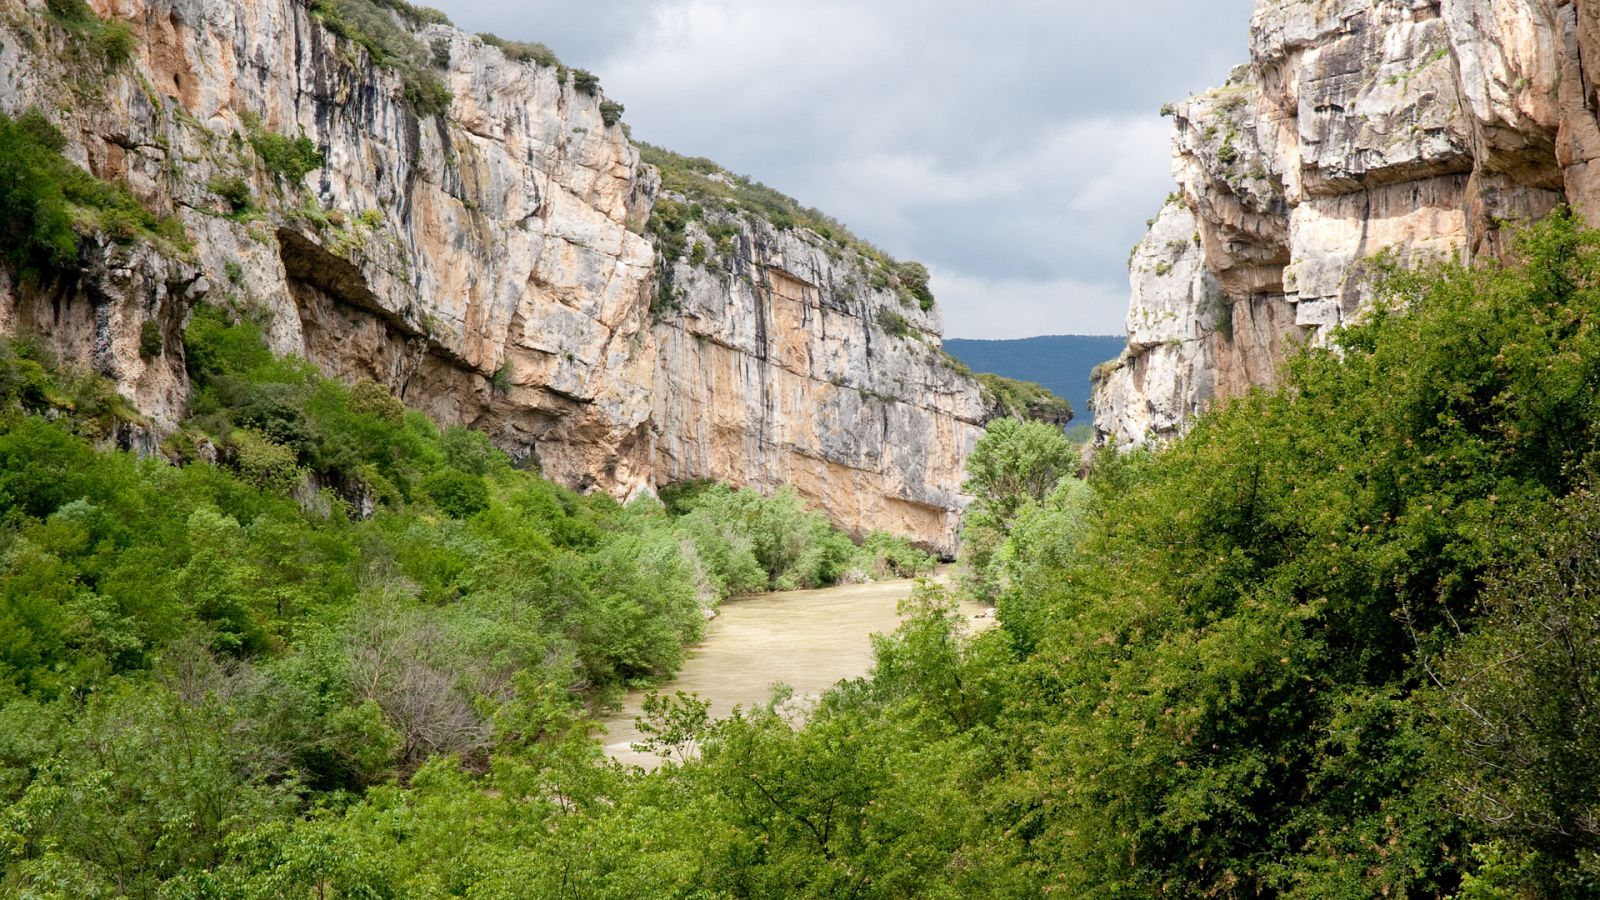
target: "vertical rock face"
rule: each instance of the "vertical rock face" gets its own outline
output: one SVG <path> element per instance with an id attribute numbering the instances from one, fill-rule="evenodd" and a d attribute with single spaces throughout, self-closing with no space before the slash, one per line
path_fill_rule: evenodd
<path id="1" fill-rule="evenodd" d="M 686 292 L 683 310 L 660 324 L 651 309 L 657 281 L 656 249 L 644 234 L 658 182 L 618 124 L 607 124 L 599 92 L 577 84 L 562 67 L 519 62 L 481 40 L 445 25 L 404 25 L 451 96 L 443 114 L 419 114 L 405 75 L 324 26 L 308 0 L 89 0 L 96 14 L 128 25 L 135 49 L 127 65 L 106 65 L 36 0 L 0 4 L 0 112 L 40 109 L 68 135 L 67 156 L 181 220 L 193 246 L 177 249 L 90 239 L 78 273 L 41 283 L 0 278 L 0 330 L 33 332 L 117 381 L 161 430 L 182 418 L 187 389 L 180 335 L 190 309 L 204 299 L 257 316 L 277 351 L 302 354 L 330 375 L 376 380 L 444 423 L 474 426 L 560 482 L 625 497 L 678 477 L 712 477 L 764 486 L 792 480 L 846 526 L 899 530 L 947 551 L 960 507 L 960 472 L 976 431 L 966 400 L 974 385 L 929 363 L 921 342 L 866 344 L 873 301 L 822 269 L 806 268 L 804 236 L 748 229 L 723 278 Z M 264 143 L 304 136 L 324 157 L 303 179 L 269 165 Z M 141 329 L 150 320 L 167 339 L 159 356 L 140 356 Z M 249 187 L 248 207 L 224 199 L 229 180 Z M 833 388 L 834 375 L 886 401 Z M 917 323 L 936 346 L 937 319 Z M 811 403 L 835 404 L 818 417 Z M 726 355 L 703 352 L 715 340 Z"/>
<path id="2" fill-rule="evenodd" d="M 987 414 L 977 384 L 951 367 L 941 351 L 939 314 L 873 283 L 881 264 L 803 230 L 779 230 L 757 217 L 719 212 L 689 227 L 688 239 L 707 249 L 703 264 L 682 260 L 673 266 L 662 303 L 670 309 L 653 330 L 658 346 L 654 425 L 657 430 L 656 472 L 665 481 L 705 478 L 769 488 L 788 483 L 850 530 L 884 529 L 917 536 L 946 552 L 954 552 L 958 519 L 948 511 L 960 508 L 964 461 L 980 436 Z M 708 224 L 725 236 L 714 241 Z"/>
<path id="3" fill-rule="evenodd" d="M 1564 0 L 1259 0 L 1251 25 L 1251 59 L 1221 87 L 1174 106 L 1174 171 L 1184 212 L 1164 212 L 1134 255 L 1129 329 L 1151 309 L 1190 323 L 1157 341 L 1136 340 L 1122 358 L 1101 369 L 1094 403 L 1098 436 L 1126 444 L 1171 437 L 1209 403 L 1272 380 L 1278 363 L 1298 344 L 1325 340 L 1332 329 L 1355 318 L 1372 299 L 1372 258 L 1384 252 L 1405 263 L 1453 256 L 1466 260 L 1506 253 L 1504 226 L 1542 216 L 1564 201 L 1592 220 L 1600 215 L 1600 136 L 1590 60 L 1600 58 L 1600 4 Z M 1156 272 L 1153 248 L 1184 214 L 1194 218 L 1200 253 L 1186 263 L 1201 270 L 1196 280 Z M 1217 295 L 1196 286 L 1209 277 L 1229 312 L 1219 317 Z"/>

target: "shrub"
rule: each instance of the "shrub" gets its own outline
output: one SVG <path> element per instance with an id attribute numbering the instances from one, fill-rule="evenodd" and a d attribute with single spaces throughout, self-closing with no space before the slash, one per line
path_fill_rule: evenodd
<path id="1" fill-rule="evenodd" d="M 216 175 L 206 185 L 210 191 L 224 200 L 235 214 L 247 212 L 253 207 L 253 198 L 249 183 L 243 177 Z"/>
<path id="2" fill-rule="evenodd" d="M 426 477 L 422 483 L 422 490 L 440 509 L 452 518 L 465 519 L 489 508 L 490 500 L 488 488 L 482 477 L 454 469 L 441 469 Z"/>
<path id="3" fill-rule="evenodd" d="M 324 165 L 325 157 L 313 142 L 304 136 L 293 138 L 252 127 L 249 141 L 263 165 L 277 177 L 295 184 L 302 182 L 306 176 Z"/>
<path id="4" fill-rule="evenodd" d="M 600 82 L 597 76 L 585 69 L 573 69 L 572 74 L 572 82 L 574 87 L 578 92 L 590 95 L 598 93 Z"/>
<path id="5" fill-rule="evenodd" d="M 137 200 L 125 186 L 98 180 L 65 158 L 60 151 L 66 142 L 58 130 L 38 112 L 31 110 L 15 120 L 0 113 L 0 217 L 0 258 L 24 271 L 39 272 L 76 266 L 79 228 L 97 228 L 119 241 L 147 240 L 175 251 L 187 247 L 187 239 L 178 220 L 154 215 Z"/>
<path id="6" fill-rule="evenodd" d="M 83 0 L 47 0 L 46 6 L 50 17 L 66 31 L 77 51 L 88 56 L 109 73 L 126 64 L 131 58 L 135 44 L 131 29 L 126 23 L 119 20 L 104 21 L 97 17 L 91 7 Z"/>
<path id="7" fill-rule="evenodd" d="M 0 114 L 0 226 L 0 244 L 7 262 L 27 269 L 68 267 L 76 263 L 78 242 L 67 200 L 59 151 L 64 141 L 53 140 L 59 135 L 37 111 L 30 111 L 17 121 Z"/>
<path id="8" fill-rule="evenodd" d="M 300 477 L 296 454 L 293 449 L 278 443 L 260 432 L 247 428 L 234 431 L 229 437 L 234 456 L 235 466 L 246 481 L 262 490 L 277 493 L 286 493 L 298 485 Z"/>
<path id="9" fill-rule="evenodd" d="M 537 42 L 529 42 L 509 41 L 491 33 L 480 33 L 476 35 L 485 43 L 501 50 L 508 58 L 521 62 L 531 62 L 537 65 L 565 71 L 565 67 L 554 52 L 544 44 Z"/>
<path id="10" fill-rule="evenodd" d="M 607 127 L 615 126 L 620 122 L 625 109 L 623 104 L 608 99 L 600 103 L 599 110 L 602 120 Z"/>
<path id="11" fill-rule="evenodd" d="M 896 338 L 907 338 L 912 336 L 917 332 L 906 317 L 895 311 L 885 308 L 878 311 L 877 318 L 878 325 L 889 335 Z"/>
<path id="12" fill-rule="evenodd" d="M 1437 668 L 1439 687 L 1429 698 L 1436 731 L 1448 738 L 1433 746 L 1433 763 L 1463 816 L 1527 863 L 1518 881 L 1537 888 L 1538 896 L 1577 896 L 1600 880 L 1600 773 L 1592 763 L 1600 754 L 1600 732 L 1594 725 L 1600 699 L 1600 558 L 1595 551 L 1600 535 L 1600 504 L 1592 493 L 1580 492 L 1525 526 L 1528 537 L 1523 549 L 1485 590 L 1485 624 L 1450 650 Z"/>
<path id="13" fill-rule="evenodd" d="M 936 303 L 930 288 L 930 274 L 922 263 L 907 261 L 896 266 L 895 273 L 903 290 L 916 301 L 920 309 L 925 312 L 930 311 Z"/>
<path id="14" fill-rule="evenodd" d="M 140 356 L 146 360 L 161 356 L 164 350 L 164 340 L 161 325 L 157 320 L 151 319 L 143 322 L 140 331 Z"/>
<path id="15" fill-rule="evenodd" d="M 128 62 L 132 57 L 135 46 L 135 39 L 131 28 L 127 23 L 120 21 L 104 22 L 93 37 L 95 51 L 102 61 L 108 71 L 119 68 Z"/>
<path id="16" fill-rule="evenodd" d="M 687 247 L 687 239 L 685 233 L 687 226 L 687 211 L 683 204 L 668 198 L 662 197 L 656 202 L 646 229 L 654 237 L 658 251 L 669 265 L 684 257 Z"/>

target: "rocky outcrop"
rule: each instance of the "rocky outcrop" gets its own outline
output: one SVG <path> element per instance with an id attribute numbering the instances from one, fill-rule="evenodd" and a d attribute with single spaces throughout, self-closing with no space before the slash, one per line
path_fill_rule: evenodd
<path id="1" fill-rule="evenodd" d="M 53 281 L 0 281 L 0 328 L 44 334 L 61 352 L 113 377 L 160 429 L 181 419 L 187 393 L 180 335 L 189 310 L 199 301 L 228 305 L 260 319 L 277 351 L 302 354 L 330 375 L 376 380 L 444 423 L 470 425 L 564 484 L 627 497 L 679 477 L 710 477 L 762 486 L 791 481 L 851 529 L 889 528 L 950 552 L 963 460 L 977 432 L 966 397 L 976 386 L 925 361 L 938 342 L 936 316 L 916 322 L 923 341 L 887 341 L 873 318 L 882 298 L 847 280 L 840 265 L 806 268 L 806 252 L 826 256 L 821 238 L 747 224 L 721 278 L 686 274 L 683 309 L 657 322 L 657 250 L 644 231 L 659 184 L 596 89 L 558 65 L 528 63 L 447 25 L 388 18 L 424 54 L 421 66 L 450 92 L 446 110 L 421 112 L 416 70 L 376 61 L 363 42 L 331 31 L 308 0 L 88 0 L 95 13 L 132 31 L 133 59 L 117 65 L 36 0 L 0 5 L 0 112 L 40 109 L 68 135 L 67 155 L 102 178 L 125 183 L 148 207 L 177 214 L 190 240 L 184 249 L 95 239 L 78 275 Z M 302 136 L 323 157 L 305 176 L 274 162 L 273 151 Z M 159 355 L 139 343 L 149 320 L 167 337 Z"/>
<path id="2" fill-rule="evenodd" d="M 1467 260 L 1506 254 L 1505 226 L 1543 216 L 1564 201 L 1592 220 L 1600 216 L 1600 139 L 1592 60 L 1600 59 L 1600 6 L 1586 0 L 1260 0 L 1251 24 L 1251 63 L 1237 70 L 1225 86 L 1174 105 L 1174 171 L 1184 212 L 1162 213 L 1134 256 L 1129 330 L 1153 310 L 1180 320 L 1157 340 L 1135 339 L 1123 357 L 1101 370 L 1094 411 L 1099 439 L 1127 444 L 1174 436 L 1205 405 L 1273 379 L 1278 363 L 1298 344 L 1326 340 L 1332 329 L 1357 317 L 1372 299 L 1373 258 L 1385 253 L 1403 263 L 1454 256 Z M 1150 245 L 1185 215 L 1192 217 L 1199 246 L 1196 281 L 1158 273 Z"/>
<path id="3" fill-rule="evenodd" d="M 788 484 L 851 530 L 885 529 L 918 536 L 949 553 L 956 547 L 958 519 L 948 512 L 962 507 L 963 462 L 981 435 L 987 412 L 977 384 L 949 364 L 940 349 L 940 316 L 890 288 L 884 264 L 805 230 L 780 230 L 756 216 L 713 211 L 688 227 L 686 239 L 700 249 L 675 263 L 662 287 L 663 316 L 654 329 L 657 346 L 655 406 L 656 473 L 668 481 L 704 478 L 768 488 Z"/>

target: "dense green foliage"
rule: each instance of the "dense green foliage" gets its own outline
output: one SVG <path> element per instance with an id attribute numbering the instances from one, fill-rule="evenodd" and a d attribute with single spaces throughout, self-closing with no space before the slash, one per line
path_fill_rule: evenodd
<path id="1" fill-rule="evenodd" d="M 62 896 L 153 895 L 162 882 L 204 885 L 207 871 L 297 836 L 301 817 L 361 816 L 436 782 L 463 784 L 456 765 L 487 777 L 553 752 L 581 769 L 593 761 L 585 709 L 628 685 L 673 673 L 701 626 L 704 607 L 733 591 L 800 586 L 928 568 L 931 558 L 879 536 L 858 548 L 787 492 L 770 499 L 716 485 L 678 493 L 675 512 L 649 499 L 624 507 L 604 496 L 580 496 L 513 467 L 476 432 L 438 428 L 370 381 L 348 386 L 318 376 L 304 360 L 274 358 L 256 326 L 213 307 L 199 307 L 184 334 L 194 414 L 163 449 L 185 465 L 99 448 L 140 419 L 103 378 L 70 374 L 29 341 L 0 344 L 0 892 Z M 275 874 L 255 888 L 277 896 Z M 250 879 L 217 890 L 233 897 Z"/>
<path id="2" fill-rule="evenodd" d="M 975 497 L 962 523 L 962 586 L 975 598 L 991 603 L 1008 581 L 1007 567 L 1012 555 L 1005 552 L 1008 538 L 1017 530 L 1019 517 L 1051 499 L 1053 508 L 1065 507 L 1069 497 L 1083 493 L 1083 485 L 1066 479 L 1079 467 L 1078 452 L 1057 424 L 1008 417 L 991 423 L 989 429 L 967 461 L 968 479 L 963 488 Z"/>
<path id="3" fill-rule="evenodd" d="M 495 754 L 483 775 L 444 760 L 425 765 L 405 789 L 388 787 L 287 825 L 247 805 L 219 866 L 185 884 L 248 897 L 310 892 L 500 896 L 1198 896 L 1592 896 L 1600 869 L 1595 833 L 1596 551 L 1600 519 L 1589 490 L 1600 448 L 1600 240 L 1559 218 L 1525 238 L 1522 265 L 1393 275 L 1387 294 L 1400 304 L 1293 362 L 1280 388 L 1254 392 L 1204 416 L 1190 436 L 1161 452 L 1102 457 L 1086 483 L 1060 477 L 1059 446 L 1019 424 L 997 426 L 978 453 L 971 480 L 1002 527 L 995 554 L 1002 628 L 968 639 L 942 590 L 923 588 L 899 634 L 879 641 L 874 676 L 832 690 L 801 725 L 778 704 L 713 723 L 695 698 L 665 698 L 648 706 L 650 744 L 675 761 L 650 776 L 584 762 L 577 736 Z"/>
<path id="4" fill-rule="evenodd" d="M 1600 890 L 1596 707 L 1600 684 L 1600 238 L 1560 214 L 1523 236 L 1517 264 L 1392 273 L 1370 318 L 1291 362 L 1280 384 L 1224 403 L 1164 451 L 1100 455 L 1085 481 L 1058 427 L 997 421 L 970 459 L 968 488 L 979 498 L 967 529 L 1003 626 L 972 637 L 943 588 L 919 587 L 897 634 L 877 639 L 872 676 L 840 684 L 799 717 L 780 691 L 769 705 L 714 722 L 696 697 L 659 698 L 646 705 L 646 744 L 670 759 L 654 774 L 601 763 L 579 698 L 672 670 L 706 597 L 845 579 L 867 554 L 898 570 L 905 547 L 878 537 L 855 549 L 785 492 L 769 500 L 701 482 L 673 487 L 657 505 L 579 497 L 517 470 L 469 431 L 440 431 L 371 384 L 344 387 L 267 353 L 254 327 L 202 309 L 185 335 L 197 413 L 171 448 L 196 460 L 182 467 L 93 448 L 133 415 L 97 378 L 63 378 L 27 343 L 0 352 L 0 883 L 12 894 L 181 896 L 1007 897 L 1292 896 L 1586 897 Z"/>
<path id="5" fill-rule="evenodd" d="M 14 119 L 0 112 L 0 261 L 25 272 L 35 273 L 77 267 L 80 231 L 97 230 L 120 242 L 153 241 L 171 250 L 186 245 L 186 237 L 177 219 L 155 216 L 124 187 L 97 179 L 61 155 L 66 143 L 60 131 L 40 112 L 31 109 Z"/>
<path id="6" fill-rule="evenodd" d="M 769 498 L 750 491 L 735 491 L 721 485 L 697 483 L 668 495 L 670 508 L 679 511 L 678 525 L 694 539 L 712 583 L 727 593 L 740 594 L 771 590 L 786 590 L 929 574 L 937 561 L 927 553 L 913 548 L 907 540 L 882 533 L 870 534 L 859 547 L 846 536 L 832 529 L 822 513 L 807 510 L 792 489 L 784 488 Z"/>

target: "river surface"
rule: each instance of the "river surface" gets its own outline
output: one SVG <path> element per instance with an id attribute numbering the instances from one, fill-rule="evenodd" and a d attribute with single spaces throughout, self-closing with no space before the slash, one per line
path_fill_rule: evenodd
<path id="1" fill-rule="evenodd" d="M 897 603 L 911 594 L 915 581 L 899 580 L 812 590 L 764 594 L 726 601 L 707 627 L 704 640 L 692 650 L 679 676 L 658 688 L 663 695 L 683 690 L 710 701 L 713 718 L 727 716 L 736 705 L 749 708 L 766 703 L 774 683 L 788 684 L 797 698 L 810 699 L 839 681 L 867 674 L 872 662 L 871 634 L 892 632 L 898 625 Z M 631 750 L 630 745 L 642 738 L 635 724 L 645 692 L 631 692 L 621 710 L 601 718 L 608 732 L 602 738 L 607 755 L 624 763 L 654 768 L 660 761 L 655 755 Z M 964 602 L 961 609 L 976 628 L 992 623 L 984 606 Z"/>

